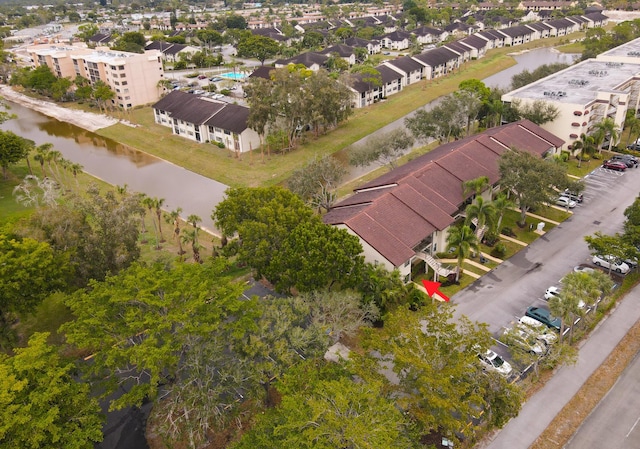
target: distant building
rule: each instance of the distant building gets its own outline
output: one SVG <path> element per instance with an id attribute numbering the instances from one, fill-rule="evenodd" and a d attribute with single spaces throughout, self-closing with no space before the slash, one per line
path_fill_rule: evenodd
<path id="1" fill-rule="evenodd" d="M 153 105 L 155 123 L 172 128 L 173 134 L 198 142 L 211 142 L 222 143 L 228 149 L 238 152 L 246 152 L 259 147 L 260 141 L 258 134 L 247 126 L 247 122 L 249 114 L 249 108 L 234 104 L 218 101 L 205 97 L 178 91 L 173 91 Z"/>
<path id="2" fill-rule="evenodd" d="M 73 80 L 78 76 L 85 78 L 93 84 L 99 80 L 104 82 L 117 94 L 112 101 L 113 106 L 126 109 L 155 102 L 160 98 L 161 90 L 157 85 L 164 77 L 160 51 L 148 51 L 143 54 L 112 51 L 107 47 L 92 49 L 76 46 L 40 45 L 26 49 L 32 61 L 33 67 L 47 65 L 54 75 L 60 78 L 68 78 Z"/>

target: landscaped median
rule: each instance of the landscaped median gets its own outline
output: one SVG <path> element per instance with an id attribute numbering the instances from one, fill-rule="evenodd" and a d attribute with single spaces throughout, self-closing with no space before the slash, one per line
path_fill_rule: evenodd
<path id="1" fill-rule="evenodd" d="M 520 209 L 507 210 L 504 214 L 499 241 L 491 247 L 480 243 L 480 254 L 464 260 L 459 282 L 450 284 L 444 281 L 440 289 L 442 293 L 450 297 L 487 273 L 549 231 L 572 215 L 561 208 L 549 206 L 539 208 L 536 214 L 528 213 L 525 227 L 520 227 L 516 224 L 520 219 Z M 430 280 L 434 279 L 434 272 L 429 268 L 426 273 L 414 276 L 413 281 L 420 289 L 422 279 Z M 457 259 L 448 258 L 446 253 L 439 258 L 442 263 L 453 267 L 457 265 Z M 503 247 L 504 253 L 499 256 L 495 254 L 498 243 Z M 543 232 L 537 232 L 538 226 L 540 222 L 544 223 Z"/>

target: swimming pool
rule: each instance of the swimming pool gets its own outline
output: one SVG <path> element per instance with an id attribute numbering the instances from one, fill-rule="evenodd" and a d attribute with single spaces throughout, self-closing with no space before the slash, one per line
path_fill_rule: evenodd
<path id="1" fill-rule="evenodd" d="M 233 79 L 236 80 L 240 80 L 245 78 L 247 76 L 243 73 L 233 72 L 229 72 L 227 73 L 221 74 L 218 76 L 225 78 Z"/>

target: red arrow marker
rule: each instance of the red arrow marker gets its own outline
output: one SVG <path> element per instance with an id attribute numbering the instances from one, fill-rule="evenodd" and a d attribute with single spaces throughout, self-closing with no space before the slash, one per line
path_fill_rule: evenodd
<path id="1" fill-rule="evenodd" d="M 439 297 L 441 297 L 445 302 L 449 302 L 450 301 L 449 297 L 446 296 L 438 290 L 439 286 L 441 285 L 441 283 L 432 281 L 422 280 L 422 282 L 426 290 L 428 295 L 433 298 L 433 295 L 437 293 Z"/>

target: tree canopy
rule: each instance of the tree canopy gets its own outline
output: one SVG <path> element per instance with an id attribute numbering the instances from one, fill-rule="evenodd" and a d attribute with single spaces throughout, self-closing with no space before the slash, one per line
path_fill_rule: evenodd
<path id="1" fill-rule="evenodd" d="M 102 427 L 103 423 L 98 402 L 90 394 L 90 384 L 78 382 L 74 377 L 76 369 L 72 362 L 64 360 L 58 353 L 56 348 L 47 344 L 48 333 L 36 333 L 29 340 L 27 347 L 16 349 L 16 354 L 11 357 L 0 353 L 0 446 L 7 447 L 35 449 L 48 448 L 91 449 L 103 439 Z"/>
<path id="2" fill-rule="evenodd" d="M 555 201 L 558 190 L 564 190 L 569 184 L 565 169 L 558 164 L 546 160 L 524 151 L 512 150 L 502 154 L 499 161 L 500 181 L 501 185 L 512 192 L 517 200 L 521 213 L 520 225 L 524 226 L 526 218 L 526 213 L 544 203 Z"/>

